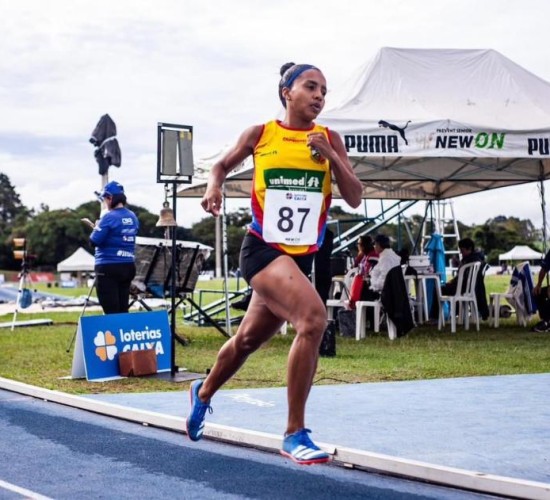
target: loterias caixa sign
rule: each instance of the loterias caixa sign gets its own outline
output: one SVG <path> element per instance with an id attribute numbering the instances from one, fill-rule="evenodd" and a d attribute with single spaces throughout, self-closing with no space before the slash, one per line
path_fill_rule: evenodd
<path id="1" fill-rule="evenodd" d="M 88 316 L 80 318 L 77 333 L 71 374 L 72 378 L 85 378 L 89 380 L 99 381 L 120 378 L 118 357 L 120 352 L 150 349 L 154 349 L 157 357 L 157 366 L 159 372 L 171 370 L 171 333 L 168 321 L 167 310 L 160 311 Z"/>
<path id="2" fill-rule="evenodd" d="M 422 123 L 416 124 L 410 120 L 400 123 L 383 120 L 378 120 L 376 129 L 369 125 L 356 131 L 347 126 L 342 134 L 348 155 L 385 155 L 438 156 L 466 156 L 477 157 L 484 156 L 521 157 L 550 157 L 550 131 L 532 132 L 523 132 L 477 128 L 448 121 Z"/>

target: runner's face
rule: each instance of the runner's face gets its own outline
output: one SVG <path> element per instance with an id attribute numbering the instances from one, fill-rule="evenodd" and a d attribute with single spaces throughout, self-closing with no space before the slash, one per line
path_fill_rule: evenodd
<path id="1" fill-rule="evenodd" d="M 327 92 L 326 81 L 322 73 L 318 70 L 314 69 L 310 69 L 301 74 L 295 81 L 291 89 L 286 89 L 288 95 L 290 99 L 287 103 L 287 108 L 291 107 L 293 111 L 303 114 L 305 118 L 311 120 L 317 117 L 322 110 L 325 104 L 325 97 Z"/>

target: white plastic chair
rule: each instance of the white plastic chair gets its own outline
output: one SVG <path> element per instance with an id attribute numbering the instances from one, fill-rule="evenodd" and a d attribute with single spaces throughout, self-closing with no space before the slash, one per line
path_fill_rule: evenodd
<path id="1" fill-rule="evenodd" d="M 374 322 L 373 329 L 375 333 L 379 332 L 382 318 L 385 316 L 388 333 L 388 337 L 392 340 L 397 339 L 397 330 L 395 325 L 383 311 L 381 299 L 378 299 L 374 301 L 360 301 L 356 302 L 356 340 L 360 340 L 366 336 L 365 329 L 366 331 L 366 309 L 369 307 L 373 307 L 374 311 Z"/>
<path id="2" fill-rule="evenodd" d="M 335 308 L 347 307 L 349 305 L 351 285 L 355 276 L 359 273 L 359 268 L 355 267 L 347 272 L 343 279 L 334 279 L 331 288 L 330 296 L 334 296 L 336 288 L 340 294 L 339 298 L 329 298 L 326 303 L 327 312 L 327 316 L 329 320 L 333 319 Z"/>
<path id="3" fill-rule="evenodd" d="M 451 332 L 456 334 L 457 313 L 459 318 L 459 323 L 463 323 L 466 330 L 470 329 L 469 328 L 470 315 L 475 320 L 477 331 L 480 329 L 479 320 L 479 315 L 475 291 L 477 276 L 482 262 L 473 262 L 460 267 L 458 272 L 456 294 L 454 295 L 442 295 L 441 287 L 440 283 L 436 281 L 437 296 L 439 309 L 438 328 L 440 331 L 445 325 L 444 312 L 443 303 L 448 302 L 450 306 L 450 314 Z"/>
<path id="4" fill-rule="evenodd" d="M 356 301 L 356 340 L 360 340 L 366 336 L 365 332 L 366 328 L 366 312 L 368 307 L 372 307 L 374 309 L 373 314 L 374 320 L 373 329 L 375 333 L 379 333 L 381 321 L 385 316 L 388 333 L 388 337 L 392 340 L 397 339 L 397 327 L 384 311 L 380 297 L 379 299 L 370 301 Z M 407 294 L 407 300 L 410 306 L 410 299 L 405 281 L 404 281 L 404 289 Z M 406 268 L 401 266 L 401 272 L 404 274 Z M 386 275 L 386 280 L 389 278 Z"/>

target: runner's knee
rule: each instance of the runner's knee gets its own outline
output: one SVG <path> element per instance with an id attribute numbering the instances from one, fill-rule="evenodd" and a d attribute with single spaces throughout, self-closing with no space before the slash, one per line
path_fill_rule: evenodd
<path id="1" fill-rule="evenodd" d="M 320 338 L 325 330 L 326 326 L 326 312 L 322 306 L 322 308 L 312 307 L 302 314 L 298 321 L 293 324 L 298 335 L 304 335 L 316 338 Z"/>
<path id="2" fill-rule="evenodd" d="M 236 335 L 235 340 L 235 347 L 241 354 L 249 355 L 256 351 L 264 342 L 264 341 L 260 336 L 256 335 L 250 330 L 249 331 L 246 327 Z"/>

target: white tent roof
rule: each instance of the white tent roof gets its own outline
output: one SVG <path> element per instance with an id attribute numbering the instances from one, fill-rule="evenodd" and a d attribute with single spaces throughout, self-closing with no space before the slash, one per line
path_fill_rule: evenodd
<path id="1" fill-rule="evenodd" d="M 518 245 L 520 246 L 516 246 L 509 251 L 503 254 L 499 254 L 499 261 L 512 261 L 516 260 L 520 261 L 539 260 L 543 258 L 543 254 L 527 246 Z"/>
<path id="2" fill-rule="evenodd" d="M 361 125 L 377 130 L 380 119 L 390 121 L 411 120 L 411 126 L 447 120 L 464 129 L 484 127 L 498 131 L 522 131 L 547 129 L 550 118 L 550 104 L 544 100 L 550 89 L 550 84 L 531 73 L 496 51 L 488 49 L 406 49 L 385 47 L 381 49 L 373 60 L 361 68 L 340 93 L 348 93 L 340 101 L 325 111 L 323 116 L 332 120 L 356 120 L 361 117 Z M 403 150 L 410 153 L 424 151 L 427 145 L 410 141 L 409 147 Z M 361 132 L 363 128 L 355 126 L 356 131 Z"/>
<path id="3" fill-rule="evenodd" d="M 87 252 L 84 248 L 80 247 L 74 253 L 64 260 L 58 263 L 57 268 L 57 272 L 89 271 L 93 271 L 94 269 L 95 261 L 94 256 Z"/>
<path id="4" fill-rule="evenodd" d="M 364 185 L 363 198 L 424 199 L 443 199 L 480 191 L 541 180 L 550 177 L 550 84 L 522 68 L 494 50 L 414 49 L 382 48 L 372 62 L 362 68 L 354 78 L 337 93 L 342 96 L 316 120 L 340 133 L 345 143 L 354 169 Z M 226 183 L 226 196 L 231 197 L 249 197 L 253 165 L 249 160 L 241 170 L 230 175 Z M 205 192 L 205 182 L 194 186 L 185 186 L 178 196 L 199 197 Z"/>

